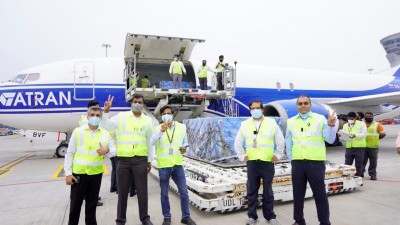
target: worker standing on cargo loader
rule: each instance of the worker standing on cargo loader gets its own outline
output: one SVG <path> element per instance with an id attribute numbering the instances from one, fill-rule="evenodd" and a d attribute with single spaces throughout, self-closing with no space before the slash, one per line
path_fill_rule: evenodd
<path id="1" fill-rule="evenodd" d="M 182 164 L 183 160 L 183 155 L 186 151 L 188 145 L 187 134 L 185 125 L 173 120 L 174 110 L 169 106 L 164 106 L 160 111 L 162 117 L 163 123 L 156 127 L 156 134 L 151 138 L 151 143 L 156 146 L 157 164 L 161 190 L 161 201 L 162 211 L 164 218 L 162 225 L 171 225 L 171 216 L 169 199 L 168 195 L 170 176 L 175 183 L 177 185 L 180 197 L 181 207 L 181 223 L 191 225 L 196 225 L 196 223 L 191 219 L 189 209 L 189 199 L 185 174 Z"/>
<path id="2" fill-rule="evenodd" d="M 324 182 L 326 153 L 325 141 L 329 143 L 334 143 L 336 136 L 336 121 L 335 112 L 328 112 L 328 121 L 324 116 L 311 112 L 311 99 L 306 95 L 301 95 L 297 100 L 297 106 L 298 114 L 287 121 L 286 140 L 286 151 L 287 155 L 291 161 L 292 170 L 291 171 L 293 189 L 294 211 L 294 217 L 295 223 L 292 225 L 306 225 L 303 212 L 305 195 L 308 181 L 312 190 L 316 205 L 318 218 L 320 225 L 330 225 L 329 214 L 329 204 Z"/>
<path id="3" fill-rule="evenodd" d="M 343 131 L 347 132 L 350 135 L 351 141 L 346 141 L 346 145 L 345 162 L 346 165 L 352 165 L 355 160 L 356 174 L 354 175 L 362 177 L 363 175 L 363 164 L 366 145 L 366 136 L 367 130 L 366 125 L 364 122 L 356 120 L 356 112 L 348 112 L 348 123 L 344 124 Z"/>
<path id="4" fill-rule="evenodd" d="M 370 112 L 366 112 L 365 115 L 365 122 L 367 127 L 366 142 L 366 146 L 363 163 L 363 175 L 369 159 L 369 164 L 368 173 L 370 176 L 371 180 L 377 180 L 377 171 L 376 173 L 378 155 L 379 145 L 379 140 L 385 137 L 387 135 L 386 134 L 383 127 L 379 122 L 373 121 L 373 114 Z"/>
<path id="5" fill-rule="evenodd" d="M 263 103 L 259 100 L 254 100 L 249 105 L 249 107 L 252 117 L 242 122 L 239 130 L 235 139 L 235 149 L 239 158 L 247 163 L 247 179 L 248 217 L 245 225 L 251 225 L 255 224 L 258 217 L 256 209 L 257 205 L 258 192 L 260 185 L 260 179 L 263 179 L 263 197 L 262 201 L 263 213 L 264 218 L 269 222 L 267 224 L 280 225 L 273 210 L 274 197 L 272 189 L 272 182 L 275 172 L 275 168 L 274 163 L 283 157 L 284 142 L 284 138 L 280 129 L 275 120 L 263 116 Z M 246 153 L 244 152 L 243 145 L 245 145 Z M 277 148 L 274 150 L 274 145 Z"/>
<path id="6" fill-rule="evenodd" d="M 118 203 L 116 225 L 124 225 L 126 221 L 127 202 L 129 189 L 130 179 L 131 173 L 136 187 L 138 202 L 140 219 L 143 225 L 153 225 L 148 214 L 148 197 L 147 174 L 151 169 L 152 154 L 151 153 L 152 146 L 150 142 L 153 128 L 151 119 L 142 113 L 144 102 L 144 96 L 135 93 L 131 105 L 131 110 L 127 112 L 121 112 L 110 119 L 107 118 L 112 105 L 113 97 L 109 96 L 108 100 L 104 103 L 104 114 L 102 122 L 102 126 L 106 129 L 115 132 L 117 143 L 117 169 Z"/>
<path id="7" fill-rule="evenodd" d="M 202 61 L 202 66 L 200 66 L 198 72 L 198 77 L 201 91 L 202 90 L 207 90 L 208 88 L 207 84 L 207 80 L 208 72 L 215 72 L 209 68 L 206 64 L 207 64 L 207 61 L 205 60 Z"/>
<path id="8" fill-rule="evenodd" d="M 88 124 L 75 128 L 71 136 L 67 152 L 65 158 L 64 167 L 66 178 L 66 184 L 71 186 L 70 200 L 71 199 L 68 225 L 78 225 L 82 204 L 85 199 L 85 224 L 96 225 L 96 206 L 100 189 L 103 171 L 104 154 L 111 158 L 116 155 L 115 145 L 109 133 L 99 126 L 102 115 L 101 108 L 97 106 L 93 106 L 88 109 L 87 116 Z"/>
<path id="9" fill-rule="evenodd" d="M 172 76 L 173 82 L 173 89 L 178 88 L 178 89 L 182 88 L 182 75 L 186 74 L 186 71 L 184 66 L 182 62 L 180 61 L 179 60 L 178 55 L 173 56 L 173 60 L 170 65 L 169 72 L 170 76 Z"/>

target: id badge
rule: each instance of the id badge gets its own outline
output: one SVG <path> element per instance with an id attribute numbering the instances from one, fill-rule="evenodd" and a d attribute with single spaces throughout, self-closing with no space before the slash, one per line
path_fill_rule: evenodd
<path id="1" fill-rule="evenodd" d="M 171 146 L 169 149 L 169 155 L 172 155 L 173 153 L 173 148 Z"/>
<path id="2" fill-rule="evenodd" d="M 254 141 L 252 147 L 255 148 L 257 147 L 257 143 L 258 142 Z"/>

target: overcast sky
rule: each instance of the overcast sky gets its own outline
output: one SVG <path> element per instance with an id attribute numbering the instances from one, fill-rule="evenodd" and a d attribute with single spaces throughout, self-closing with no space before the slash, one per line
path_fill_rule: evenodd
<path id="1" fill-rule="evenodd" d="M 283 1 L 273 0 L 224 1 L 218 0 L 187 1 L 165 0 L 120 0 L 116 1 L 106 0 L 0 0 L 0 81 L 8 79 L 22 70 L 33 66 L 55 61 L 79 58 L 105 57 L 105 48 L 101 47 L 104 42 L 113 45 L 108 51 L 108 57 L 122 57 L 126 32 L 134 33 L 199 38 L 207 39 L 205 43 L 197 46 L 191 57 L 195 59 L 206 59 L 214 64 L 220 54 L 224 54 L 227 61 L 237 60 L 241 64 L 259 64 L 276 66 L 308 68 L 337 71 L 368 73 L 367 68 L 374 68 L 376 72 L 390 67 L 379 41 L 386 36 L 400 32 L 399 0 L 338 0 L 332 1 L 310 0 L 287 0 Z"/>

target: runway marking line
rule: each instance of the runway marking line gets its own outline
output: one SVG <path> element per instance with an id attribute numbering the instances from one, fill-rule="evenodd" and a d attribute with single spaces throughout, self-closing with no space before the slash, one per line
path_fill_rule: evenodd
<path id="1" fill-rule="evenodd" d="M 61 165 L 56 171 L 51 178 L 53 179 L 65 177 L 64 166 L 65 165 Z M 103 174 L 107 175 L 109 173 L 108 170 L 108 169 L 105 163 L 103 163 L 103 170 L 104 170 Z"/>
<path id="2" fill-rule="evenodd" d="M 1 167 L 0 168 L 0 177 L 2 177 L 13 171 L 15 169 L 10 169 L 14 166 L 20 163 L 25 160 L 34 155 L 33 153 L 29 153 L 24 156 L 17 159 Z"/>

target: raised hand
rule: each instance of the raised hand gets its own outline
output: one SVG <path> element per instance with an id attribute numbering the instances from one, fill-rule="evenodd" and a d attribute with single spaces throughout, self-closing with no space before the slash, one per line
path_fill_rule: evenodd
<path id="1" fill-rule="evenodd" d="M 114 96 L 109 95 L 108 98 L 108 99 L 104 104 L 104 112 L 107 113 L 110 111 L 114 97 Z"/>
<path id="2" fill-rule="evenodd" d="M 328 111 L 328 118 L 327 122 L 328 126 L 332 127 L 335 126 L 336 122 L 336 112 L 334 109 L 331 114 L 329 110 Z"/>

